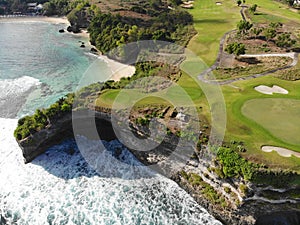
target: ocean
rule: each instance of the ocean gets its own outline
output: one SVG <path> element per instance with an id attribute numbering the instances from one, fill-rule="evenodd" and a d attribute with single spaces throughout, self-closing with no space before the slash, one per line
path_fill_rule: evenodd
<path id="1" fill-rule="evenodd" d="M 38 157 L 29 164 L 24 164 L 21 150 L 13 136 L 13 132 L 17 124 L 17 119 L 25 115 L 33 113 L 36 109 L 48 106 L 64 95 L 77 89 L 84 72 L 97 60 L 89 53 L 89 48 L 80 48 L 81 41 L 87 43 L 87 38 L 57 31 L 66 25 L 43 22 L 12 22 L 0 22 L 0 155 L 0 224 L 40 225 L 47 224 L 127 224 L 218 224 L 222 224 L 215 219 L 189 195 L 174 182 L 142 166 L 132 154 L 117 141 L 105 142 L 106 150 L 102 152 L 100 159 L 101 173 L 94 170 L 86 162 L 80 153 L 74 140 L 66 140 L 62 144 L 49 148 L 46 153 Z M 127 166 L 115 165 L 111 159 L 116 146 L 122 149 L 121 158 Z M 105 81 L 110 75 L 108 65 L 103 61 L 99 61 L 97 68 Z M 91 141 L 81 137 L 87 148 L 92 148 L 97 145 L 96 141 Z"/>

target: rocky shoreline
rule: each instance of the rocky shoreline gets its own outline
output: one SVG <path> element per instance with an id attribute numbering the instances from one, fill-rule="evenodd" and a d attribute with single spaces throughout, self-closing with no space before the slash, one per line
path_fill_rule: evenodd
<path id="1" fill-rule="evenodd" d="M 179 171 L 186 165 L 176 163 L 176 166 L 173 161 L 163 162 L 169 156 L 177 146 L 178 140 L 174 134 L 165 138 L 161 144 L 151 151 L 138 151 L 129 149 L 142 163 L 149 166 L 154 165 L 154 169 L 175 181 L 178 185 L 189 193 L 199 204 L 205 208 L 214 216 L 224 224 L 243 224 L 247 225 L 256 224 L 275 224 L 276 221 L 282 221 L 290 225 L 296 225 L 300 224 L 300 211 L 299 213 L 300 202 L 297 201 L 293 204 L 286 202 L 275 204 L 258 199 L 244 200 L 241 204 L 236 207 L 228 207 L 224 208 L 217 204 L 214 204 L 206 198 L 192 185 L 183 178 Z M 23 152 L 25 163 L 28 163 L 39 155 L 44 153 L 49 147 L 62 141 L 67 138 L 74 137 L 74 127 L 76 131 L 76 134 L 89 135 L 88 139 L 97 139 L 110 140 L 117 139 L 111 123 L 111 116 L 110 112 L 100 112 L 89 110 L 84 110 L 76 113 L 67 113 L 60 118 L 52 122 L 44 129 L 18 142 Z M 143 133 L 143 129 L 136 126 L 130 132 L 138 132 Z M 95 132 L 89 131 L 94 123 L 96 124 L 98 136 Z M 129 132 L 125 129 L 118 132 Z M 197 168 L 197 164 L 193 166 Z"/>

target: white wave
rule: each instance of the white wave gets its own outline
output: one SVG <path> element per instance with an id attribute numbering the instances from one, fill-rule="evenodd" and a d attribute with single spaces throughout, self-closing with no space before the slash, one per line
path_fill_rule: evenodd
<path id="1" fill-rule="evenodd" d="M 6 99 L 9 96 L 14 96 L 22 94 L 30 90 L 32 87 L 37 86 L 40 84 L 41 84 L 39 80 L 32 77 L 26 76 L 25 76 L 15 79 L 8 79 L 0 80 L 0 100 Z"/>
<path id="2" fill-rule="evenodd" d="M 123 167 L 113 168 L 117 166 L 108 157 L 103 157 L 101 163 L 106 164 L 106 169 L 98 175 L 93 169 L 89 167 L 72 141 L 67 141 L 61 145 L 53 147 L 30 163 L 24 165 L 21 151 L 12 134 L 17 124 L 17 119 L 0 119 L 0 153 L 1 157 L 0 166 L 0 180 L 1 184 L 0 195 L 0 213 L 5 219 L 8 224 L 36 225 L 47 224 L 154 224 L 221 224 L 213 218 L 174 182 L 156 174 L 145 178 L 133 179 L 135 175 L 133 170 L 122 171 Z M 119 174 L 127 174 L 124 176 L 117 176 L 107 177 L 109 167 L 119 170 Z M 122 152 L 128 163 L 134 163 L 134 158 L 125 148 Z M 106 143 L 106 146 L 113 148 L 120 145 L 117 141 Z M 112 150 L 108 149 L 105 154 L 112 154 Z M 75 149 L 74 153 L 70 154 L 71 149 Z M 95 143 L 87 141 L 86 145 Z"/>
<path id="3" fill-rule="evenodd" d="M 39 80 L 32 77 L 26 76 L 25 76 L 15 79 L 8 79 L 0 80 L 0 117 L 11 118 L 15 118 L 18 112 L 22 106 L 26 101 L 26 98 L 32 90 L 36 88 L 37 86 L 41 84 Z"/>

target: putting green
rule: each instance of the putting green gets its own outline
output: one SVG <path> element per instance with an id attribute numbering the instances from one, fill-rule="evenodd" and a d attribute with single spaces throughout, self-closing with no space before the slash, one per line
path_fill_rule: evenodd
<path id="1" fill-rule="evenodd" d="M 273 135 L 281 140 L 290 144 L 298 145 L 300 144 L 300 140 L 299 136 L 300 132 L 300 100 L 283 98 L 263 98 L 259 99 L 252 99 L 245 102 L 241 110 L 244 115 L 255 122 L 260 125 L 267 130 Z"/>

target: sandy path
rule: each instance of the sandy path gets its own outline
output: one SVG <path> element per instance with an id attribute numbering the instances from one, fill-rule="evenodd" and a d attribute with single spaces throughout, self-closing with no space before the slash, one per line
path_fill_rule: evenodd
<path id="1" fill-rule="evenodd" d="M 291 157 L 293 155 L 299 158 L 300 158 L 300 153 L 298 152 L 293 151 L 285 148 L 280 147 L 268 146 L 262 146 L 261 150 L 265 152 L 269 152 L 276 151 L 280 156 L 287 157 Z"/>

